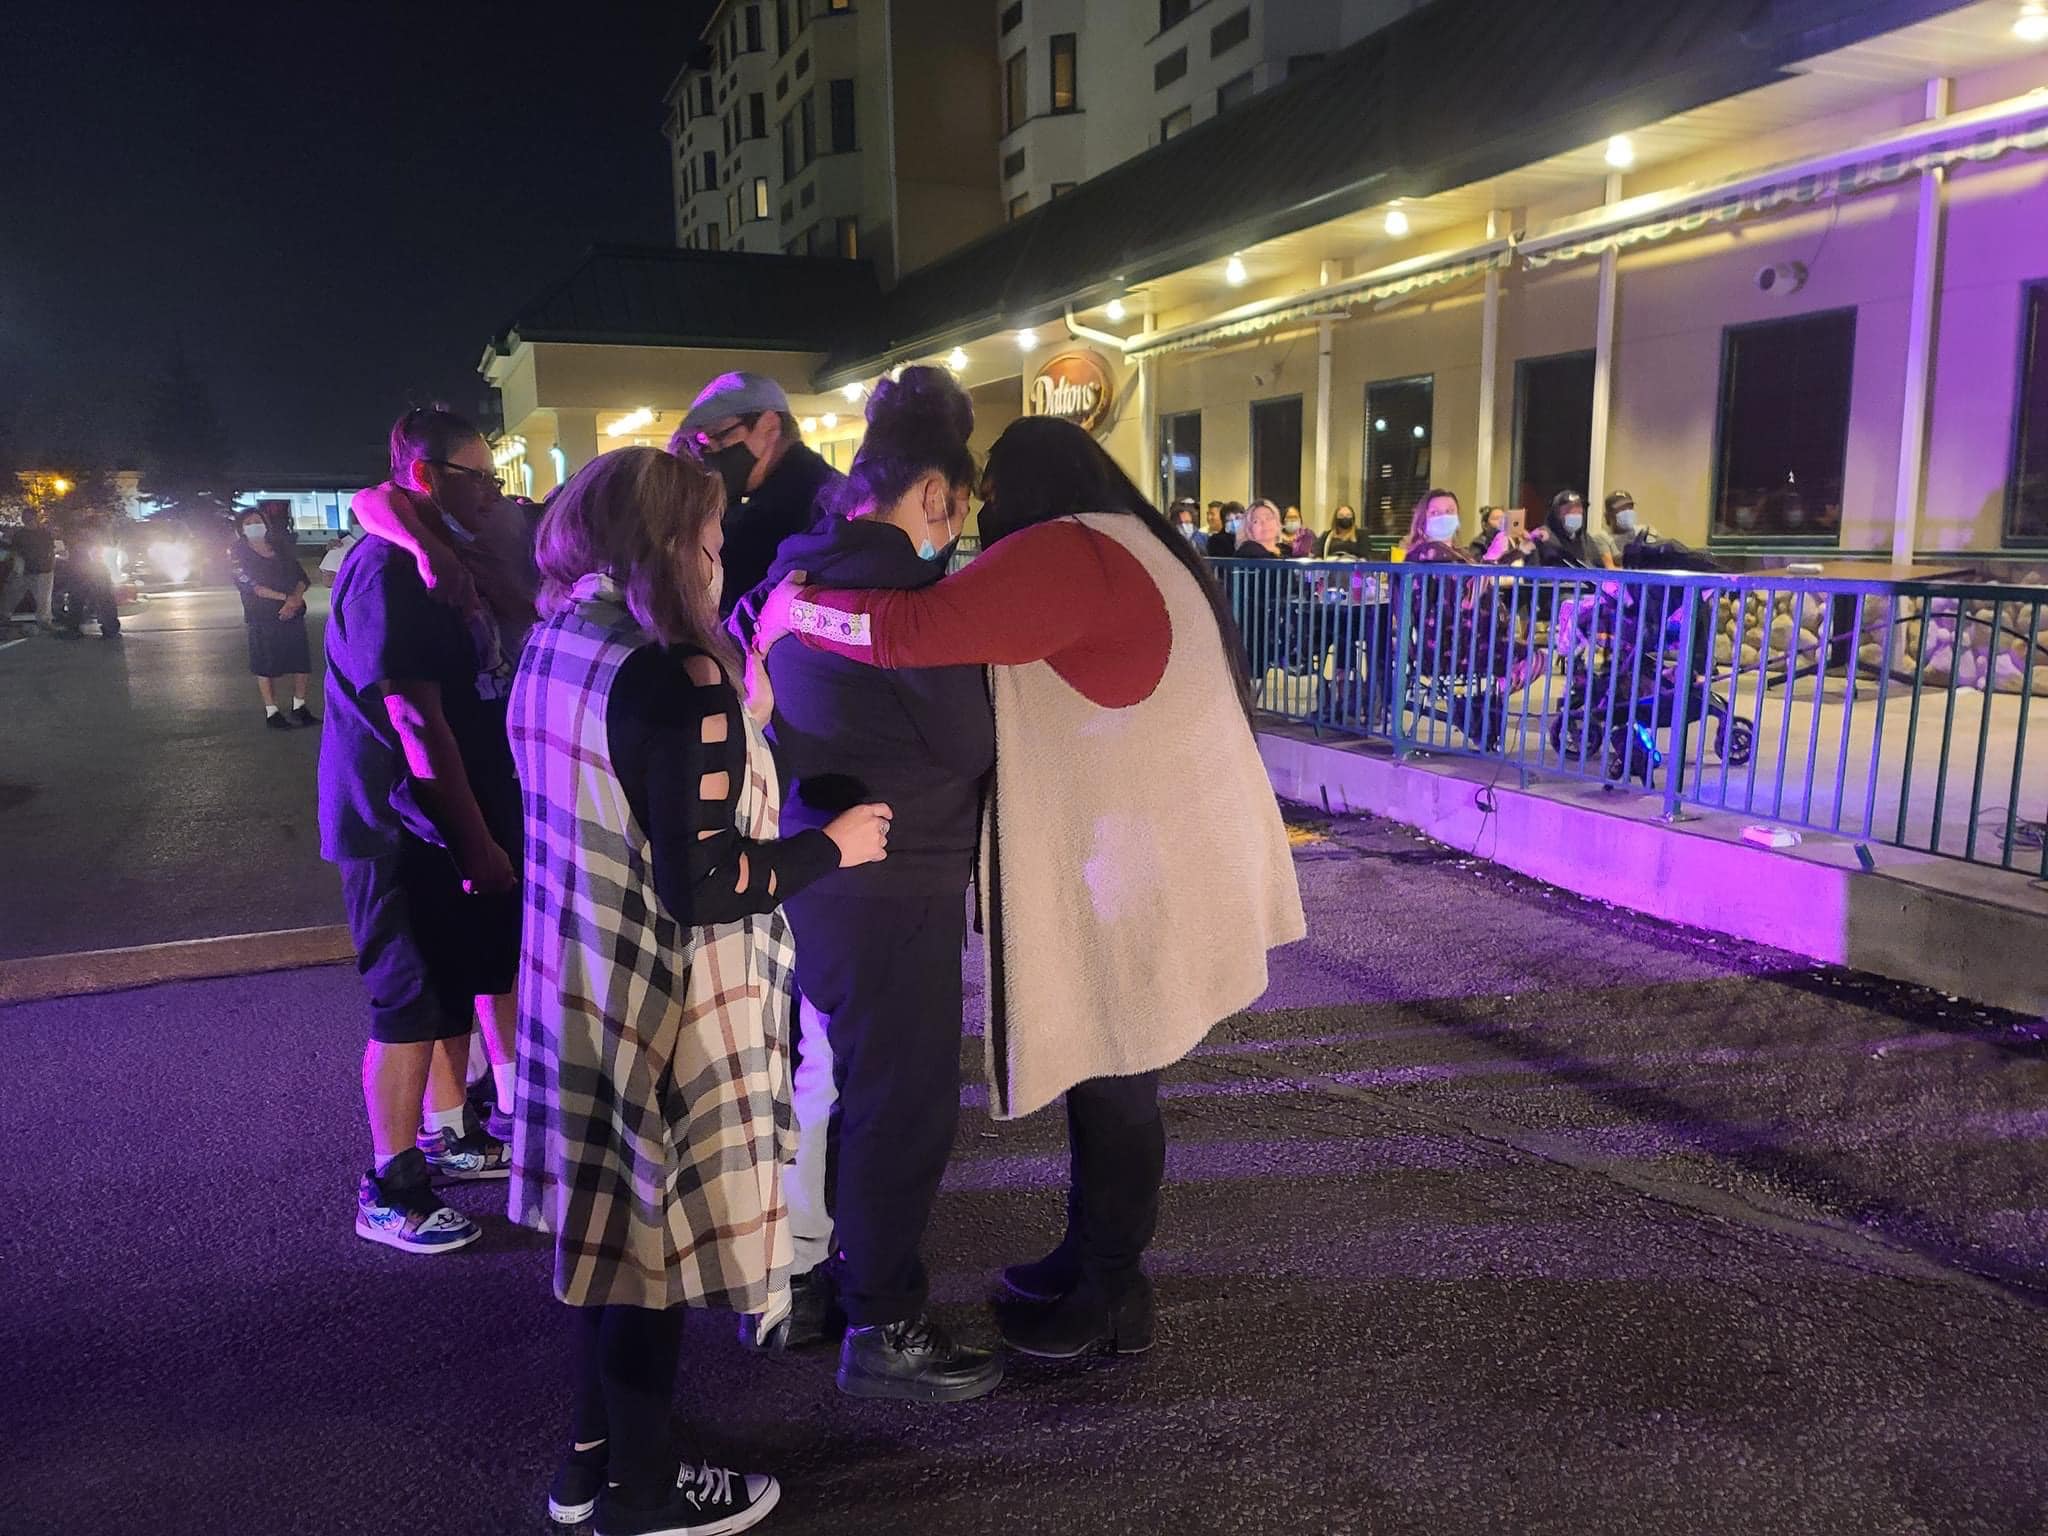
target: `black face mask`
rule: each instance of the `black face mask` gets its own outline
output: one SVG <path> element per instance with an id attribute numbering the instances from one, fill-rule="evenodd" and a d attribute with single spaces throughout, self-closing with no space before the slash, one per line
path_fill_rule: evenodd
<path id="1" fill-rule="evenodd" d="M 736 507 L 747 493 L 748 482 L 758 461 L 752 450 L 742 440 L 703 456 L 702 463 L 720 477 L 726 489 L 728 509 Z"/>
<path id="2" fill-rule="evenodd" d="M 1354 526 L 1354 518 L 1348 515 L 1336 517 L 1334 526 L 1339 530 L 1348 531 Z"/>

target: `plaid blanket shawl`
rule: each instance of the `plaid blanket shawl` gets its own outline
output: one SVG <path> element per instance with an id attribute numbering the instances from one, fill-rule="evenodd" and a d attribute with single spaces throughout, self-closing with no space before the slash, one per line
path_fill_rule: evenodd
<path id="1" fill-rule="evenodd" d="M 607 580 L 591 577 L 576 589 L 573 603 L 534 630 L 511 694 L 510 732 L 525 803 L 526 873 L 519 997 L 519 1076 L 509 1202 L 512 1219 L 555 1237 L 554 1292 L 569 1305 L 714 1306 L 759 1313 L 782 1306 L 792 1252 L 779 1166 L 793 1151 L 787 1032 L 793 951 L 781 912 L 714 927 L 683 928 L 659 904 L 648 845 L 609 761 L 606 709 L 612 678 L 634 650 L 649 643 Z M 749 719 L 737 823 L 746 837 L 776 837 L 780 792 L 765 741 Z"/>

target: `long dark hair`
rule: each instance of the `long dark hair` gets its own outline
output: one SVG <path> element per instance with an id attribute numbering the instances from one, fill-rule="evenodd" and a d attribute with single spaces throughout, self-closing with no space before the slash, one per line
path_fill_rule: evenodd
<path id="1" fill-rule="evenodd" d="M 834 497 L 833 510 L 846 517 L 867 506 L 886 511 L 929 472 L 938 471 L 956 491 L 976 483 L 975 462 L 966 444 L 973 431 L 973 401 L 948 369 L 922 365 L 905 368 L 899 377 L 878 382 L 866 411 L 867 432 L 846 479 Z"/>
<path id="2" fill-rule="evenodd" d="M 991 545 L 1024 528 L 1078 514 L 1109 513 L 1135 517 L 1197 582 L 1213 611 L 1232 683 L 1249 724 L 1254 719 L 1245 647 L 1225 596 L 1210 569 L 1089 433 L 1073 423 L 1049 417 L 1022 417 L 1011 424 L 988 451 L 987 478 L 995 497 L 982 508 L 980 524 L 984 545 Z"/>

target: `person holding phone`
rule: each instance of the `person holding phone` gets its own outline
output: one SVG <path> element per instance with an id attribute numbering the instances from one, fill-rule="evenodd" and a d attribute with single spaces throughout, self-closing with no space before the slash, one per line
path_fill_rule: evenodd
<path id="1" fill-rule="evenodd" d="M 234 552 L 235 582 L 241 599 L 248 640 L 249 667 L 258 684 L 268 729 L 283 730 L 318 724 L 307 703 L 307 679 L 311 669 L 305 595 L 310 583 L 296 558 L 278 542 L 264 509 L 258 506 L 240 515 L 238 544 Z M 276 690 L 279 680 L 290 684 L 291 708 L 287 715 Z"/>

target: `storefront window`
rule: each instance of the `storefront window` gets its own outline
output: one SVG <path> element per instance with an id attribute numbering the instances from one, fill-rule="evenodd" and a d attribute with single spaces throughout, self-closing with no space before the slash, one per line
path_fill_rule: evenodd
<path id="1" fill-rule="evenodd" d="M 1515 458 L 1518 499 L 1531 527 L 1541 526 L 1552 498 L 1558 491 L 1568 489 L 1586 494 L 1590 471 L 1592 409 L 1595 355 L 1591 351 L 1520 360 L 1517 364 Z"/>
<path id="2" fill-rule="evenodd" d="M 1302 396 L 1297 395 L 1254 403 L 1251 408 L 1252 448 L 1252 494 L 1269 500 L 1282 509 L 1300 503 L 1303 420 Z"/>
<path id="3" fill-rule="evenodd" d="M 1833 542 L 1839 538 L 1847 444 L 1856 315 L 1844 310 L 1727 329 L 1724 342 L 1712 534 L 1732 538 L 1776 537 Z"/>
<path id="4" fill-rule="evenodd" d="M 1365 403 L 1364 530 L 1371 535 L 1405 536 L 1416 503 L 1431 484 L 1433 452 L 1433 375 L 1376 382 L 1367 386 Z"/>
<path id="5" fill-rule="evenodd" d="M 2011 478 L 2004 534 L 2009 543 L 2033 544 L 2048 543 L 2048 282 L 2034 284 L 2025 289 L 2017 418 Z"/>
<path id="6" fill-rule="evenodd" d="M 1159 495 L 1162 507 L 1180 499 L 1199 500 L 1201 468 L 1201 413 L 1195 411 L 1165 415 L 1160 418 L 1159 433 L 1160 468 Z"/>

